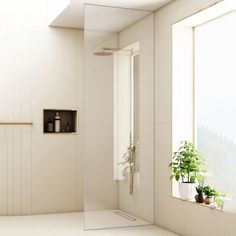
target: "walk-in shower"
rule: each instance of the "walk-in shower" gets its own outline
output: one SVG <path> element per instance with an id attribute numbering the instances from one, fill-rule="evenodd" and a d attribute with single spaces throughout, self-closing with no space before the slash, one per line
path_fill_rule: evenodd
<path id="1" fill-rule="evenodd" d="M 85 4 L 85 28 L 84 32 L 85 54 L 84 105 L 85 109 L 84 122 L 84 192 L 85 230 L 104 228 L 132 226 L 153 224 L 154 218 L 154 89 L 154 13 L 146 11 L 100 6 Z"/>

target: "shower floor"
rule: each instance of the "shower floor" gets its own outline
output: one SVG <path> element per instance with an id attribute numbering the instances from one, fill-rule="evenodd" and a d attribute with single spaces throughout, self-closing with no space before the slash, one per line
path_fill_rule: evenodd
<path id="1" fill-rule="evenodd" d="M 130 226 L 141 226 L 150 225 L 152 224 L 148 222 L 129 214 L 123 211 L 116 209 L 112 210 L 94 211 L 88 211 L 84 213 L 85 229 L 88 230 L 102 229 L 109 228 L 127 227 Z"/>
<path id="2" fill-rule="evenodd" d="M 118 228 L 99 230 L 84 231 L 84 215 L 81 211 L 77 213 L 55 214 L 44 215 L 24 216 L 4 217 L 0 217 L 0 235 L 3 236 L 112 236 L 174 236 L 178 236 L 177 235 L 154 225 L 151 225 L 142 227 L 134 227 Z"/>

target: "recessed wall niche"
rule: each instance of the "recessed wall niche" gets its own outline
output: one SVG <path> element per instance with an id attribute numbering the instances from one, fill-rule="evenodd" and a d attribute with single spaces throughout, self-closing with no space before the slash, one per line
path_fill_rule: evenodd
<path id="1" fill-rule="evenodd" d="M 43 112 L 44 133 L 55 134 L 62 133 L 60 134 L 76 133 L 77 131 L 77 110 L 68 110 L 50 109 L 44 109 Z"/>

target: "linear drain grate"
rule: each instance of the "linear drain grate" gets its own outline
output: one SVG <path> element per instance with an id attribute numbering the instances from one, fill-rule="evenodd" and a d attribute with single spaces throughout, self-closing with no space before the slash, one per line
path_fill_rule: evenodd
<path id="1" fill-rule="evenodd" d="M 114 211 L 114 213 L 118 215 L 131 221 L 136 221 L 136 219 L 128 215 L 123 212 L 118 211 Z"/>

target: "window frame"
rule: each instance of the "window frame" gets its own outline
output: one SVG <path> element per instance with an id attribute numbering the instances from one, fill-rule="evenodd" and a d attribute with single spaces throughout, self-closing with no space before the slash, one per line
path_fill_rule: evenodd
<path id="1" fill-rule="evenodd" d="M 236 1 L 223 1 L 213 5 L 208 8 L 172 24 L 172 153 L 176 151 L 182 140 L 187 140 L 192 141 L 196 146 L 197 144 L 196 110 L 195 112 L 196 105 L 195 96 L 196 96 L 195 85 L 195 28 L 232 12 L 236 10 Z M 173 198 L 179 198 L 178 188 L 178 184 L 174 179 L 171 183 L 171 193 Z M 185 108 L 187 116 L 180 114 Z"/>

